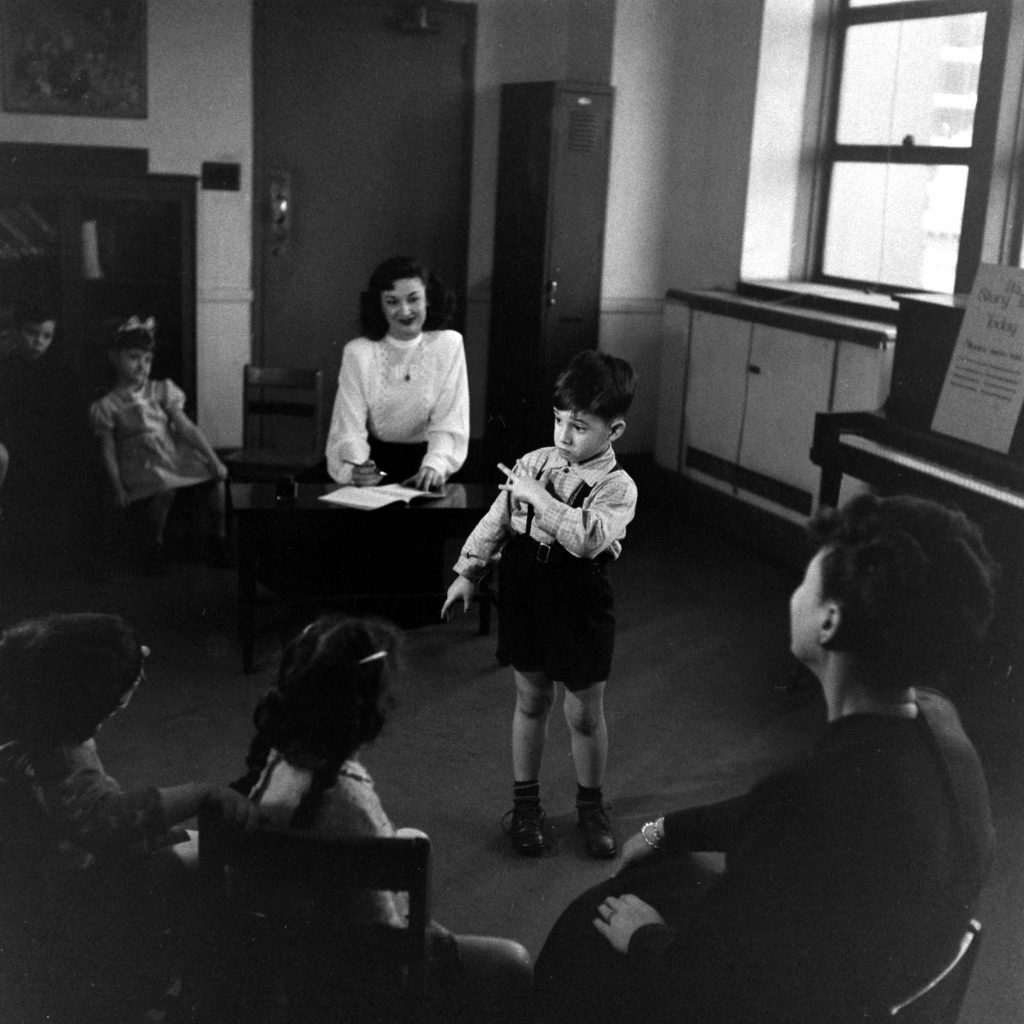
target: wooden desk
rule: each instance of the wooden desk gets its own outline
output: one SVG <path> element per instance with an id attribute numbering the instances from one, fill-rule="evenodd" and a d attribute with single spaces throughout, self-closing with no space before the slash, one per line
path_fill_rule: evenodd
<path id="1" fill-rule="evenodd" d="M 253 669 L 256 593 L 261 583 L 287 603 L 316 603 L 358 598 L 372 607 L 375 597 L 383 604 L 400 600 L 436 598 L 439 612 L 446 588 L 444 556 L 446 539 L 466 537 L 498 493 L 496 484 L 450 484 L 446 497 L 409 506 L 398 504 L 372 511 L 346 509 L 320 501 L 319 496 L 336 488 L 337 484 L 298 484 L 295 498 L 277 499 L 274 483 L 231 483 L 230 496 L 238 540 L 238 622 L 244 672 Z M 481 633 L 489 629 L 489 602 L 481 603 Z"/>

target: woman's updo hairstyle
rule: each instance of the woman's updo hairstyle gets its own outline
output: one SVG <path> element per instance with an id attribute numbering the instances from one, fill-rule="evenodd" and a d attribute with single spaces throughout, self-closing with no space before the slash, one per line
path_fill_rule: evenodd
<path id="1" fill-rule="evenodd" d="M 394 702 L 390 687 L 400 670 L 400 633 L 392 624 L 379 619 L 323 616 L 312 623 L 288 645 L 281 659 L 276 686 L 263 698 L 253 714 L 258 738 L 299 768 L 316 769 L 328 763 L 338 765 L 380 734 Z"/>
<path id="2" fill-rule="evenodd" d="M 852 499 L 838 511 L 823 509 L 812 522 L 809 535 L 822 554 L 822 597 L 837 601 L 842 611 L 840 627 L 829 648 L 851 652 L 871 664 L 878 690 L 930 681 L 969 661 L 984 638 L 993 616 L 996 564 L 986 548 L 980 529 L 961 512 L 925 499 L 906 496 L 883 498 L 867 494 Z"/>
<path id="3" fill-rule="evenodd" d="M 81 743 L 93 737 L 101 723 L 119 707 L 125 695 L 132 689 L 142 672 L 143 654 L 134 630 L 121 616 L 98 613 L 53 614 L 21 622 L 0 635 L 0 736 L 36 747 Z"/>
<path id="4" fill-rule="evenodd" d="M 367 288 L 360 296 L 360 322 L 363 335 L 372 340 L 380 340 L 387 334 L 388 324 L 381 305 L 382 292 L 391 290 L 398 280 L 418 278 L 425 283 L 427 308 L 423 330 L 438 330 L 448 326 L 455 311 L 455 296 L 451 289 L 422 261 L 406 256 L 393 256 L 378 265 L 372 273 Z"/>

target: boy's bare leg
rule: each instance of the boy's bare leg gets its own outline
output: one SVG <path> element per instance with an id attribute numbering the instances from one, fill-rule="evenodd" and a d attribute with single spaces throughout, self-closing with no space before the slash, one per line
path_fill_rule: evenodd
<path id="1" fill-rule="evenodd" d="M 603 801 L 602 787 L 608 754 L 608 737 L 603 705 L 603 699 L 606 683 L 602 681 L 574 693 L 566 689 L 563 708 L 571 736 L 571 742 L 578 783 L 577 804 L 579 826 L 584 835 L 586 852 L 591 856 L 601 858 L 615 857 L 617 845 Z"/>
<path id="2" fill-rule="evenodd" d="M 542 672 L 522 672 L 514 670 L 516 689 L 516 701 L 512 731 L 512 747 L 513 773 L 516 780 L 538 780 L 548 728 L 549 714 L 554 698 L 554 683 Z"/>
<path id="3" fill-rule="evenodd" d="M 603 699 L 606 682 L 599 682 L 583 690 L 572 692 L 566 689 L 563 704 L 564 715 L 570 730 L 572 750 L 578 784 L 588 788 L 598 788 L 602 786 L 607 762 L 608 746 L 608 736 L 603 704 Z"/>

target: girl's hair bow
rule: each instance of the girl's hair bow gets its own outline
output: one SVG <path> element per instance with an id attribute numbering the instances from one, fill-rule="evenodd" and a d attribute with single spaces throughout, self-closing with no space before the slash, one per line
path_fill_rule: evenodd
<path id="1" fill-rule="evenodd" d="M 121 333 L 138 330 L 144 331 L 153 337 L 156 327 L 156 323 L 155 318 L 151 316 L 144 321 L 140 320 L 138 316 L 134 315 L 119 325 L 117 329 L 117 333 Z"/>

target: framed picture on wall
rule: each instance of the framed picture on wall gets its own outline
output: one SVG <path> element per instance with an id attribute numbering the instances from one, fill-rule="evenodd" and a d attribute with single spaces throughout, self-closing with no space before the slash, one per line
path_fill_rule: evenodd
<path id="1" fill-rule="evenodd" d="M 7 112 L 102 117 L 143 118 L 147 117 L 147 95 L 146 0 L 0 0 L 0 60 L 2 64 L 2 107 Z"/>

